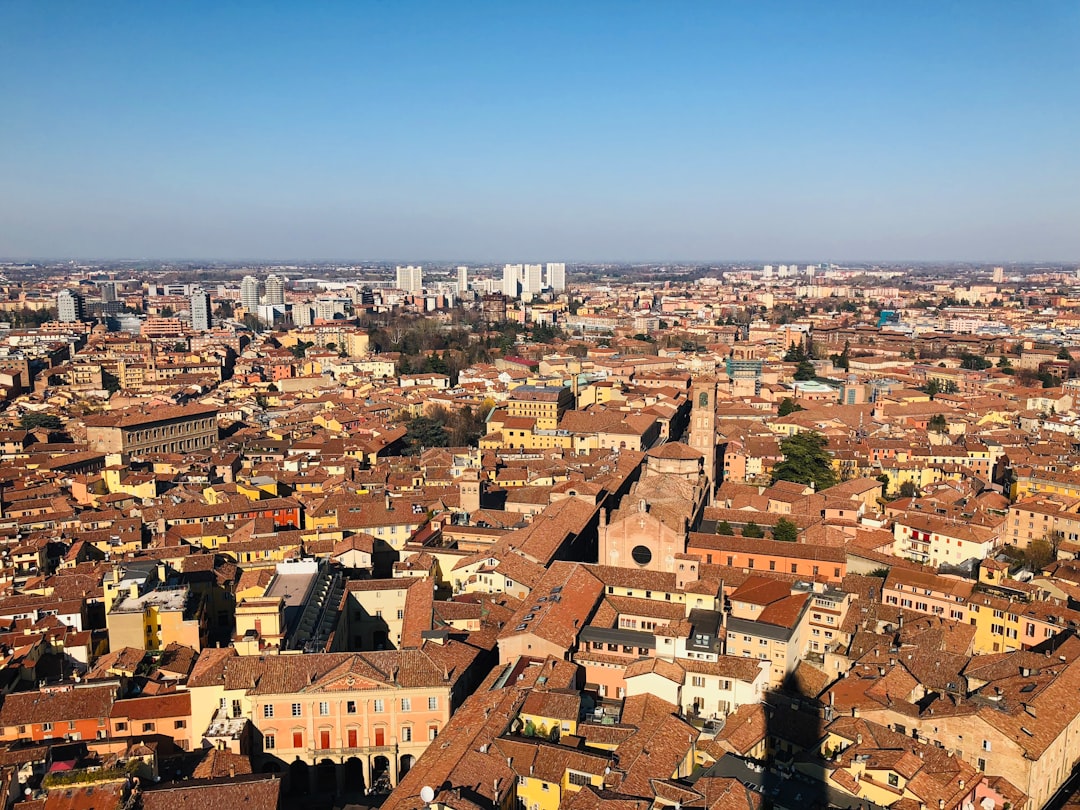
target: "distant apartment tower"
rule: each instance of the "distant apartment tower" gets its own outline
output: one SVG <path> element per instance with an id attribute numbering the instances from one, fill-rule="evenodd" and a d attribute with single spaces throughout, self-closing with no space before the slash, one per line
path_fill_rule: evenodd
<path id="1" fill-rule="evenodd" d="M 552 263 L 548 262 L 546 268 L 547 286 L 557 293 L 565 291 L 566 286 L 565 263 Z"/>
<path id="2" fill-rule="evenodd" d="M 79 293 L 72 290 L 65 289 L 58 292 L 57 299 L 58 320 L 62 322 L 78 322 L 84 320 L 85 310 L 85 305 L 83 296 Z"/>
<path id="3" fill-rule="evenodd" d="M 275 274 L 270 274 L 267 278 L 265 284 L 265 303 L 272 306 L 285 304 L 285 288 L 284 279 Z"/>
<path id="4" fill-rule="evenodd" d="M 211 327 L 211 301 L 209 293 L 201 290 L 196 290 L 192 295 L 190 299 L 191 323 L 191 327 L 193 331 L 208 331 Z"/>
<path id="5" fill-rule="evenodd" d="M 523 266 L 522 279 L 522 290 L 523 294 L 539 294 L 543 289 L 543 266 L 540 264 L 526 264 Z"/>
<path id="6" fill-rule="evenodd" d="M 114 281 L 105 281 L 100 284 L 101 299 L 103 303 L 110 303 L 118 301 L 118 296 L 116 282 Z"/>
<path id="7" fill-rule="evenodd" d="M 422 266 L 410 266 L 398 266 L 396 269 L 397 283 L 397 288 L 412 293 L 420 293 L 423 289 L 423 275 Z"/>
<path id="8" fill-rule="evenodd" d="M 998 266 L 993 268 L 993 276 L 992 281 L 999 284 L 1004 282 L 1004 267 Z"/>
<path id="9" fill-rule="evenodd" d="M 522 278 L 523 266 L 520 264 L 506 264 L 503 269 L 502 286 L 502 294 L 510 298 L 517 298 L 519 295 L 519 286 Z"/>
<path id="10" fill-rule="evenodd" d="M 466 292 L 468 288 L 468 268 L 465 266 L 458 266 L 457 269 L 458 291 L 459 296 Z"/>
<path id="11" fill-rule="evenodd" d="M 241 283 L 240 290 L 241 305 L 247 313 L 256 314 L 260 302 L 259 285 L 258 279 L 253 276 L 249 275 L 244 277 Z"/>

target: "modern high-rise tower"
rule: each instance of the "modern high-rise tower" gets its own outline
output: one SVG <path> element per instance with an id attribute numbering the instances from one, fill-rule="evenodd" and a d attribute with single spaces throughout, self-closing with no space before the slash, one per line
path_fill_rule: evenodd
<path id="1" fill-rule="evenodd" d="M 267 278 L 265 284 L 265 290 L 266 304 L 271 305 L 283 305 L 285 302 L 285 288 L 284 279 L 275 274 L 270 274 Z"/>
<path id="2" fill-rule="evenodd" d="M 191 327 L 193 331 L 208 331 L 211 327 L 211 302 L 210 295 L 206 292 L 202 290 L 196 290 L 192 295 L 190 299 L 191 321 Z"/>
<path id="3" fill-rule="evenodd" d="M 504 296 L 515 299 L 519 297 L 519 287 L 522 278 L 523 266 L 520 264 L 506 264 L 503 269 L 502 290 Z"/>
<path id="4" fill-rule="evenodd" d="M 522 274 L 522 294 L 537 294 L 541 292 L 543 288 L 543 266 L 539 264 L 524 264 Z"/>
<path id="5" fill-rule="evenodd" d="M 557 293 L 565 291 L 566 286 L 565 271 L 565 263 L 552 263 L 548 262 L 546 266 L 546 280 L 547 286 Z"/>
<path id="6" fill-rule="evenodd" d="M 468 289 L 468 268 L 465 266 L 458 266 L 457 269 L 458 291 L 459 296 L 465 293 Z"/>
<path id="7" fill-rule="evenodd" d="M 257 314 L 260 299 L 259 286 L 259 280 L 254 276 L 249 275 L 244 277 L 241 283 L 240 290 L 241 304 L 245 311 L 250 314 Z"/>
<path id="8" fill-rule="evenodd" d="M 58 320 L 62 322 L 77 322 L 83 320 L 85 313 L 84 297 L 79 293 L 72 290 L 64 289 L 59 292 L 57 296 L 57 302 Z"/>
<path id="9" fill-rule="evenodd" d="M 398 266 L 396 269 L 396 283 L 398 288 L 407 292 L 414 293 L 422 292 L 423 288 L 423 275 L 422 266 Z"/>

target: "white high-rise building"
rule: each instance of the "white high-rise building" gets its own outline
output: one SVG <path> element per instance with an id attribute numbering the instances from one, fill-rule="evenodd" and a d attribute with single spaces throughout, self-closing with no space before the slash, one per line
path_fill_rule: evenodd
<path id="1" fill-rule="evenodd" d="M 519 298 L 519 286 L 522 278 L 523 266 L 520 264 L 506 264 L 503 269 L 502 290 L 504 295 L 510 298 Z"/>
<path id="2" fill-rule="evenodd" d="M 467 266 L 457 266 L 458 292 L 459 296 L 465 293 L 468 289 L 468 270 Z"/>
<path id="3" fill-rule="evenodd" d="M 248 275 L 243 278 L 240 287 L 240 292 L 241 304 L 245 311 L 250 314 L 257 314 L 260 299 L 259 282 L 255 276 Z"/>
<path id="4" fill-rule="evenodd" d="M 420 293 L 423 289 L 423 275 L 422 266 L 414 266 L 410 265 L 405 267 L 399 266 L 396 267 L 396 288 L 412 293 Z"/>
<path id="5" fill-rule="evenodd" d="M 1004 283 L 1004 267 L 998 266 L 993 268 L 993 275 L 992 279 L 993 283 Z"/>
<path id="6" fill-rule="evenodd" d="M 210 296 L 207 292 L 200 290 L 196 290 L 192 295 L 190 299 L 191 319 L 191 328 L 195 331 L 208 331 L 211 327 L 211 301 Z"/>
<path id="7" fill-rule="evenodd" d="M 523 266 L 522 279 L 522 294 L 537 294 L 541 292 L 543 288 L 543 266 L 540 264 L 526 264 Z"/>
<path id="8" fill-rule="evenodd" d="M 566 287 L 565 263 L 552 263 L 548 262 L 546 266 L 547 286 L 557 293 L 565 291 Z"/>
<path id="9" fill-rule="evenodd" d="M 57 296 L 57 302 L 58 320 L 61 322 L 71 323 L 83 320 L 85 309 L 83 296 L 79 293 L 72 290 L 64 289 L 59 292 Z"/>
<path id="10" fill-rule="evenodd" d="M 284 279 L 275 274 L 270 274 L 267 278 L 265 284 L 265 295 L 266 299 L 265 303 L 272 306 L 277 305 L 281 305 L 285 303 L 285 292 Z"/>

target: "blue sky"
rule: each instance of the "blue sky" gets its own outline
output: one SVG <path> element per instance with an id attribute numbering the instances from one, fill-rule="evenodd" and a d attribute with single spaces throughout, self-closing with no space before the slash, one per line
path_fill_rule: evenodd
<path id="1" fill-rule="evenodd" d="M 1080 260 L 1080 2 L 663 2 L 295 2 L 65 3 L 0 1 L 0 256 L 526 260 Z"/>

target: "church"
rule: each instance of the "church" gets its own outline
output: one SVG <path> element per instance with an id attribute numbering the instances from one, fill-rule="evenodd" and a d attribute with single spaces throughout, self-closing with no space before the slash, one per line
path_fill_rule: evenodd
<path id="1" fill-rule="evenodd" d="M 716 484 L 715 379 L 704 377 L 695 381 L 692 391 L 693 401 L 688 443 L 668 442 L 646 452 L 645 469 L 640 479 L 622 499 L 620 505 L 599 528 L 599 564 L 675 573 L 679 556 L 685 554 L 688 532 L 699 524 L 704 508 L 711 503 Z"/>

